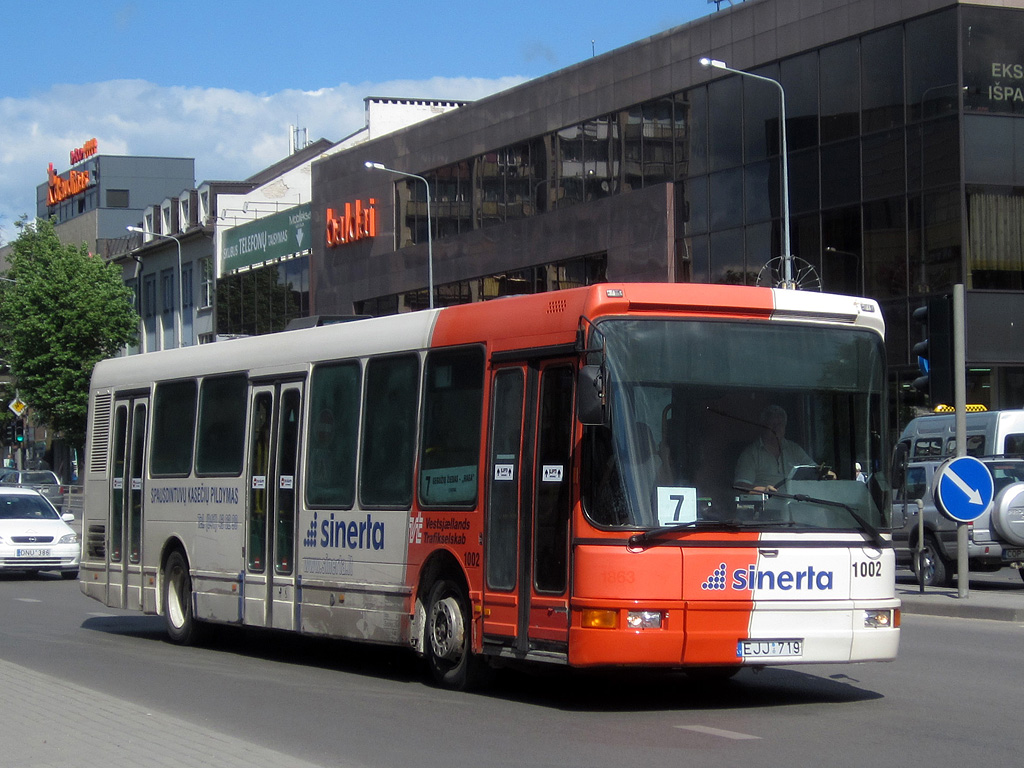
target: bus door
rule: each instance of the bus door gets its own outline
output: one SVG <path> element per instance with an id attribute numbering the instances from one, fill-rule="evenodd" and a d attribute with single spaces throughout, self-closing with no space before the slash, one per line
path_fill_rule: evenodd
<path id="1" fill-rule="evenodd" d="M 484 634 L 485 645 L 506 647 L 519 656 L 537 652 L 563 653 L 567 650 L 569 619 L 568 583 L 569 565 L 569 527 L 571 504 L 571 459 L 573 364 L 567 361 L 536 361 L 526 364 L 505 366 L 494 371 L 492 385 L 492 413 L 485 557 Z"/>
<path id="2" fill-rule="evenodd" d="M 298 468 L 303 388 L 302 381 L 253 386 L 251 398 L 246 520 L 244 594 L 244 623 L 287 630 L 295 629 L 295 527 L 298 492 Z"/>
<path id="3" fill-rule="evenodd" d="M 107 543 L 107 561 L 109 569 L 107 605 L 142 611 L 143 574 L 142 569 L 143 518 L 142 514 L 147 418 L 149 398 L 141 396 L 116 397 L 114 405 L 114 424 L 112 438 L 113 470 L 111 474 L 110 504 Z"/>

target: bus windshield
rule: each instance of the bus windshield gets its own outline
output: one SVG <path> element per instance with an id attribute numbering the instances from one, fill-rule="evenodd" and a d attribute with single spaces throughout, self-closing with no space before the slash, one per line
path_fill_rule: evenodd
<path id="1" fill-rule="evenodd" d="M 885 476 L 885 360 L 882 340 L 872 330 L 778 321 L 608 318 L 596 324 L 594 332 L 604 348 L 605 426 L 586 426 L 583 444 L 583 503 L 587 516 L 598 527 L 648 529 L 669 526 L 852 530 L 887 527 L 889 485 Z"/>

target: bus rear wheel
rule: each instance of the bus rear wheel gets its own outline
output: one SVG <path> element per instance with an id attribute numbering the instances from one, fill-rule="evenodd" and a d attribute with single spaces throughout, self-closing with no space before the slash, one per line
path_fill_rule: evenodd
<path id="1" fill-rule="evenodd" d="M 484 662 L 472 654 L 469 603 L 465 590 L 456 582 L 443 579 L 435 583 L 428 594 L 426 654 L 432 677 L 439 686 L 455 690 L 466 690 L 479 683 Z"/>
<path id="2" fill-rule="evenodd" d="M 180 551 L 174 551 L 168 557 L 165 565 L 163 579 L 163 599 L 165 622 L 168 635 L 172 642 L 183 645 L 189 645 L 196 642 L 199 634 L 197 623 L 193 616 L 191 580 L 187 560 Z"/>

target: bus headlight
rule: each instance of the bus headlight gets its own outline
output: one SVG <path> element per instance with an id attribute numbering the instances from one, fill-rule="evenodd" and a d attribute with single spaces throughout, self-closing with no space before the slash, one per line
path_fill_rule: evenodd
<path id="1" fill-rule="evenodd" d="M 893 617 L 893 612 L 890 610 L 866 610 L 864 624 L 866 628 L 888 628 L 894 626 Z"/>
<path id="2" fill-rule="evenodd" d="M 663 613 L 660 611 L 630 611 L 627 615 L 627 627 L 631 629 L 660 629 L 663 624 Z"/>

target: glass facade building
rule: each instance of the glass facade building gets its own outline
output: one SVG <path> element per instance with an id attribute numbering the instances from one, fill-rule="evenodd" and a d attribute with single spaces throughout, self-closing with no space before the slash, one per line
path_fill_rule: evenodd
<path id="1" fill-rule="evenodd" d="M 432 250 L 437 306 L 604 280 L 659 280 L 746 284 L 770 282 L 772 262 L 782 255 L 780 90 L 759 80 L 700 66 L 706 55 L 780 83 L 785 93 L 791 248 L 809 288 L 877 298 L 885 313 L 892 384 L 905 404 L 922 404 L 905 386 L 919 374 L 911 349 L 920 336 L 911 315 L 930 296 L 948 294 L 957 282 L 967 286 L 968 402 L 994 407 L 1024 407 L 1024 348 L 1017 339 L 1024 317 L 1024 49 L 1024 2 L 925 0 L 917 3 L 774 0 L 750 0 L 700 20 L 518 87 L 408 130 L 337 155 L 314 165 L 314 233 L 323 231 L 325 209 L 347 200 L 375 198 L 381 232 L 372 239 L 332 250 L 316 235 L 310 267 L 313 311 L 379 314 L 425 307 L 426 250 Z M 362 170 L 366 159 L 424 177 L 423 181 Z"/>

